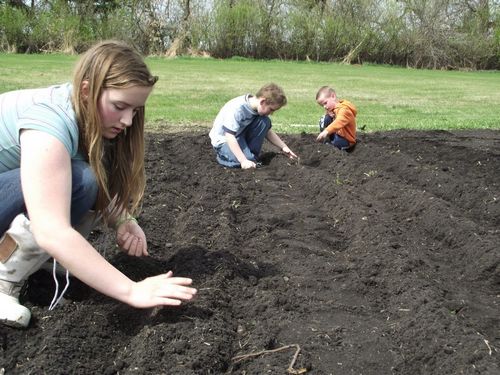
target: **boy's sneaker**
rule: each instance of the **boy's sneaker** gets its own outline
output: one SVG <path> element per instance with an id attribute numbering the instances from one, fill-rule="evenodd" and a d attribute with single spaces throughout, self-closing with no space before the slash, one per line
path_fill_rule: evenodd
<path id="1" fill-rule="evenodd" d="M 345 150 L 347 153 L 351 153 L 355 150 L 356 146 L 357 143 L 356 143 L 351 146 L 345 149 Z"/>
<path id="2" fill-rule="evenodd" d="M 24 328 L 29 325 L 31 314 L 30 310 L 19 303 L 19 296 L 24 283 L 24 281 L 18 283 L 2 280 L 0 280 L 0 321 L 6 325 L 19 328 Z"/>

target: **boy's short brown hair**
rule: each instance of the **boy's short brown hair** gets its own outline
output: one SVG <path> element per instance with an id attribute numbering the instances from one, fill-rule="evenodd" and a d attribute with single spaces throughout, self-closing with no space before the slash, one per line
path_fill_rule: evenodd
<path id="1" fill-rule="evenodd" d="M 256 94 L 256 98 L 265 98 L 267 104 L 273 105 L 277 105 L 281 108 L 287 104 L 287 99 L 285 93 L 281 87 L 274 83 L 270 83 L 263 86 Z"/>
<path id="2" fill-rule="evenodd" d="M 318 100 L 320 96 L 324 94 L 328 94 L 330 96 L 333 94 L 335 94 L 335 90 L 329 86 L 322 86 L 318 91 L 316 95 L 316 100 Z"/>

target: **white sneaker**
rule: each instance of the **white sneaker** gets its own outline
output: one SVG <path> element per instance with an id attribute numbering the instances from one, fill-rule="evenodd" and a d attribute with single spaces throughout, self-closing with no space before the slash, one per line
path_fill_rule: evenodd
<path id="1" fill-rule="evenodd" d="M 31 314 L 30 310 L 19 303 L 19 295 L 24 282 L 16 283 L 3 280 L 0 280 L 0 322 L 6 325 L 18 328 L 24 328 L 29 325 Z"/>

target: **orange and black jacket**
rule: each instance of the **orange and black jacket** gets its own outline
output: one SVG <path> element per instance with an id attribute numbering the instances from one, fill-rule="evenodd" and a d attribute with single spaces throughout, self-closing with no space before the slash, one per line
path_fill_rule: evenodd
<path id="1" fill-rule="evenodd" d="M 340 100 L 333 111 L 333 113 L 329 112 L 328 114 L 334 118 L 334 121 L 326 128 L 327 132 L 331 135 L 335 133 L 344 138 L 352 145 L 356 143 L 356 118 L 357 110 L 355 106 L 350 102 L 346 100 Z"/>

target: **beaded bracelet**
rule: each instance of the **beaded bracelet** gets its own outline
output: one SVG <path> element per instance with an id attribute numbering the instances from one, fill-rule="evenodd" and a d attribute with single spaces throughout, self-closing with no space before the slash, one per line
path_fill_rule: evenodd
<path id="1" fill-rule="evenodd" d="M 116 228 L 118 229 L 123 223 L 130 221 L 135 221 L 133 222 L 137 223 L 137 219 L 134 217 L 130 215 L 125 216 L 127 217 L 123 217 L 116 222 L 115 227 Z"/>

